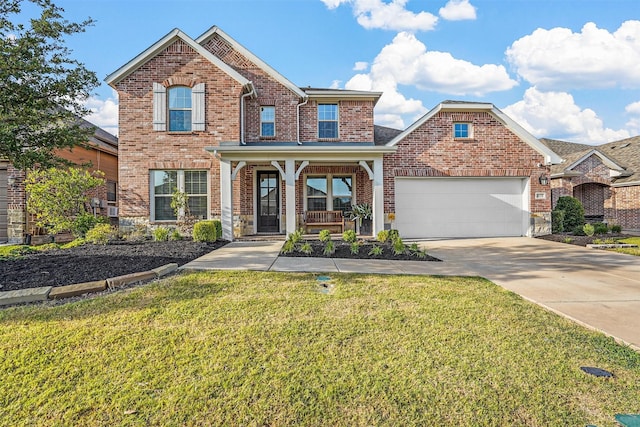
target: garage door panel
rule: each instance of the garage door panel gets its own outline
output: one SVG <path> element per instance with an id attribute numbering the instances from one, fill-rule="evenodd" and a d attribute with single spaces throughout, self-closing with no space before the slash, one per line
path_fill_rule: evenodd
<path id="1" fill-rule="evenodd" d="M 526 211 L 523 209 L 525 184 L 522 178 L 396 178 L 396 221 L 395 226 L 403 236 L 416 238 L 425 237 L 479 237 L 502 236 L 521 236 L 525 228 Z"/>

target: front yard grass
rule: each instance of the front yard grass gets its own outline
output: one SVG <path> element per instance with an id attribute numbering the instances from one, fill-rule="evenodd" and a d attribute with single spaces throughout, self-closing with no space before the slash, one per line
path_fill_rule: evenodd
<path id="1" fill-rule="evenodd" d="M 616 248 L 610 249 L 613 251 L 633 255 L 640 256 L 640 241 L 640 237 L 632 237 L 619 240 L 618 243 L 635 244 L 639 246 L 635 248 Z"/>
<path id="2" fill-rule="evenodd" d="M 58 306 L 28 306 L 0 310 L 0 425 L 81 425 L 86 426 L 189 425 L 304 426 L 435 425 L 486 426 L 615 425 L 614 413 L 640 413 L 640 354 L 544 310 L 481 278 L 407 276 L 331 275 L 331 293 L 320 293 L 317 278 L 311 274 L 239 272 L 189 273 L 111 295 Z M 582 373 L 580 366 L 594 366 L 614 372 L 615 378 L 599 378 Z"/>

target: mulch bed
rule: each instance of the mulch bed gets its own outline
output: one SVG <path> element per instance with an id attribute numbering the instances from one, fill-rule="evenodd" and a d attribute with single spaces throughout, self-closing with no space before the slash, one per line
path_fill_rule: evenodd
<path id="1" fill-rule="evenodd" d="M 150 270 L 171 263 L 182 265 L 229 243 L 225 241 L 206 243 L 183 240 L 181 241 L 157 242 L 148 241 L 140 242 L 117 241 L 104 245 L 85 245 L 68 249 L 55 249 L 33 254 L 25 255 L 17 259 L 0 260 L 0 291 L 6 291 L 45 286 L 60 286 L 106 279 L 111 277 Z"/>
<path id="2" fill-rule="evenodd" d="M 593 244 L 593 241 L 598 239 L 603 240 L 611 238 L 616 239 L 622 239 L 630 237 L 629 235 L 618 233 L 611 233 L 603 235 L 585 236 L 574 235 L 569 233 L 559 233 L 555 234 L 540 236 L 536 238 L 552 241 L 571 244 L 581 246 L 585 246 L 589 244 Z M 568 239 L 572 239 L 569 242 Z"/>
<path id="3" fill-rule="evenodd" d="M 370 241 L 362 242 L 359 252 L 355 255 L 350 252 L 350 244 L 343 241 L 333 241 L 335 248 L 335 253 L 325 256 L 323 252 L 325 244 L 317 240 L 312 241 L 306 241 L 312 246 L 313 250 L 311 254 L 306 254 L 297 250 L 287 254 L 281 253 L 281 256 L 288 257 L 313 257 L 336 258 L 359 259 L 399 260 L 404 261 L 442 261 L 434 257 L 428 255 L 424 258 L 419 258 L 414 255 L 405 253 L 398 255 L 393 254 L 393 246 L 389 243 L 382 244 Z M 380 255 L 368 255 L 374 245 L 383 247 L 383 253 Z"/>

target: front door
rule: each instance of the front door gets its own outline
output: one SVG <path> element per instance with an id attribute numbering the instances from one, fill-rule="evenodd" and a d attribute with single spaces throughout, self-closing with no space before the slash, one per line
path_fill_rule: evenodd
<path id="1" fill-rule="evenodd" d="M 257 232 L 280 232 L 279 215 L 279 173 L 276 171 L 258 171 L 257 176 L 258 185 L 257 200 Z"/>

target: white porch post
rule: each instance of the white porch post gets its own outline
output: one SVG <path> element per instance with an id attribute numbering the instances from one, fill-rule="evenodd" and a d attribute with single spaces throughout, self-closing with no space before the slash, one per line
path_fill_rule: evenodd
<path id="1" fill-rule="evenodd" d="M 295 160 L 291 159 L 287 159 L 285 162 L 285 181 L 286 189 L 285 193 L 286 201 L 286 234 L 288 235 L 296 231 L 296 206 L 295 177 L 296 173 Z"/>
<path id="2" fill-rule="evenodd" d="M 220 187 L 221 209 L 221 220 L 223 232 L 223 239 L 233 242 L 233 192 L 231 175 L 232 175 L 231 161 L 220 159 Z"/>
<path id="3" fill-rule="evenodd" d="M 373 171 L 372 188 L 373 198 L 372 202 L 373 218 L 373 235 L 376 236 L 378 232 L 382 231 L 384 228 L 384 202 L 383 179 L 383 158 L 373 159 Z"/>

